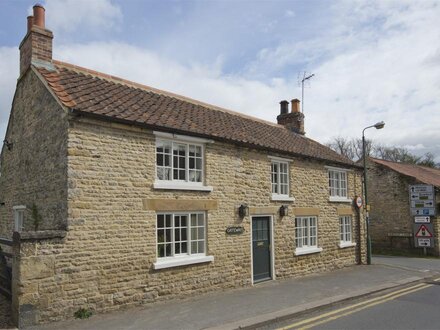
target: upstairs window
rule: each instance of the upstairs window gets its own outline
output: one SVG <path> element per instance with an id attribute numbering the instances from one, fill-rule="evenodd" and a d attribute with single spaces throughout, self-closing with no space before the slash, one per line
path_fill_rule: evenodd
<path id="1" fill-rule="evenodd" d="M 203 183 L 203 145 L 194 144 L 158 139 L 156 143 L 156 179 L 162 181 L 174 181 L 198 183 Z"/>
<path id="2" fill-rule="evenodd" d="M 271 160 L 271 184 L 272 200 L 293 201 L 294 199 L 289 196 L 290 192 L 289 185 L 290 187 L 289 176 L 289 164 L 290 160 L 285 160 L 280 158 L 269 156 Z"/>
<path id="3" fill-rule="evenodd" d="M 330 168 L 328 169 L 329 189 L 330 201 L 349 201 L 348 197 L 347 184 L 347 170 Z"/>
<path id="4" fill-rule="evenodd" d="M 288 163 L 286 162 L 272 161 L 271 167 L 272 171 L 272 194 L 284 195 L 289 196 Z"/>
<path id="5" fill-rule="evenodd" d="M 155 131 L 156 139 L 156 178 L 154 184 L 154 189 L 189 190 L 204 191 L 209 192 L 213 190 L 213 187 L 205 185 L 205 144 L 214 142 L 211 140 L 195 137 L 174 134 Z"/>
<path id="6" fill-rule="evenodd" d="M 18 205 L 20 206 L 15 206 L 13 207 L 14 215 L 14 231 L 21 232 L 24 230 L 24 216 L 26 208 L 26 206 L 22 205 Z"/>

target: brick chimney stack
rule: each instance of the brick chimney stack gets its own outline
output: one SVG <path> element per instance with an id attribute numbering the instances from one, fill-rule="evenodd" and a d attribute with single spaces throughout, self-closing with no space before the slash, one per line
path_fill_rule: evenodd
<path id="1" fill-rule="evenodd" d="M 297 99 L 292 99 L 291 102 L 291 111 L 292 112 L 288 113 L 288 101 L 280 101 L 281 107 L 280 115 L 277 116 L 278 125 L 282 125 L 294 132 L 300 134 L 305 135 L 304 126 L 304 116 L 302 112 L 301 114 L 300 107 L 300 101 Z"/>
<path id="2" fill-rule="evenodd" d="M 32 63 L 33 65 L 41 66 L 52 67 L 52 45 L 53 35 L 51 31 L 45 28 L 45 10 L 43 6 L 37 3 L 33 8 L 33 16 L 27 16 L 27 33 L 19 47 L 20 51 L 20 77 L 25 73 Z"/>

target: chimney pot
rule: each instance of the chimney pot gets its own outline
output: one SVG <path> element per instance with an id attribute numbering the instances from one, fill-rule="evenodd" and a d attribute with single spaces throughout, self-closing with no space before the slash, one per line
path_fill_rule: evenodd
<path id="1" fill-rule="evenodd" d="M 41 4 L 37 4 L 33 6 L 34 25 L 35 25 L 43 29 L 45 28 L 45 9 Z"/>
<path id="2" fill-rule="evenodd" d="M 45 10 L 43 6 L 39 4 L 33 5 L 33 15 L 27 17 L 27 32 L 19 46 L 20 52 L 20 77 L 25 73 L 32 64 L 39 65 L 50 65 L 52 62 L 52 45 L 53 33 L 45 28 Z"/>
<path id="3" fill-rule="evenodd" d="M 300 101 L 297 99 L 293 99 L 291 102 L 291 113 L 288 113 L 288 108 L 289 102 L 284 100 L 280 102 L 281 106 L 281 114 L 277 116 L 277 121 L 279 125 L 282 125 L 288 129 L 296 133 L 303 135 L 305 134 L 304 127 L 304 115 L 300 111 Z"/>
<path id="4" fill-rule="evenodd" d="M 27 32 L 29 32 L 34 24 L 34 17 L 32 16 L 28 16 L 27 19 Z"/>
<path id="5" fill-rule="evenodd" d="M 280 113 L 283 114 L 287 114 L 288 112 L 288 106 L 289 102 L 285 100 L 284 100 L 280 102 Z"/>
<path id="6" fill-rule="evenodd" d="M 291 112 L 294 113 L 299 113 L 300 111 L 300 100 L 295 98 L 291 100 Z"/>

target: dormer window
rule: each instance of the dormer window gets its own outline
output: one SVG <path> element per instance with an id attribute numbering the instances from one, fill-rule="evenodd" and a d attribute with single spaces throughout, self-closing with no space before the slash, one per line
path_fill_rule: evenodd
<path id="1" fill-rule="evenodd" d="M 171 189 L 200 190 L 211 191 L 213 187 L 208 187 L 204 185 L 205 180 L 204 161 L 205 143 L 212 142 L 209 140 L 166 133 L 154 132 L 157 137 L 156 142 L 156 179 L 154 187 L 160 189 Z"/>

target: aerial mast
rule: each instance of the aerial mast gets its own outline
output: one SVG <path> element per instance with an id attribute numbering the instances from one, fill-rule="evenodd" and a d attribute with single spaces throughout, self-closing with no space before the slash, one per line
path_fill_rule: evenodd
<path id="1" fill-rule="evenodd" d="M 310 79 L 315 75 L 313 74 L 307 75 L 306 71 L 304 71 L 302 80 L 301 81 L 302 93 L 302 97 L 301 102 L 302 106 L 301 107 L 302 113 L 304 113 L 304 85 L 305 81 L 309 80 Z"/>

